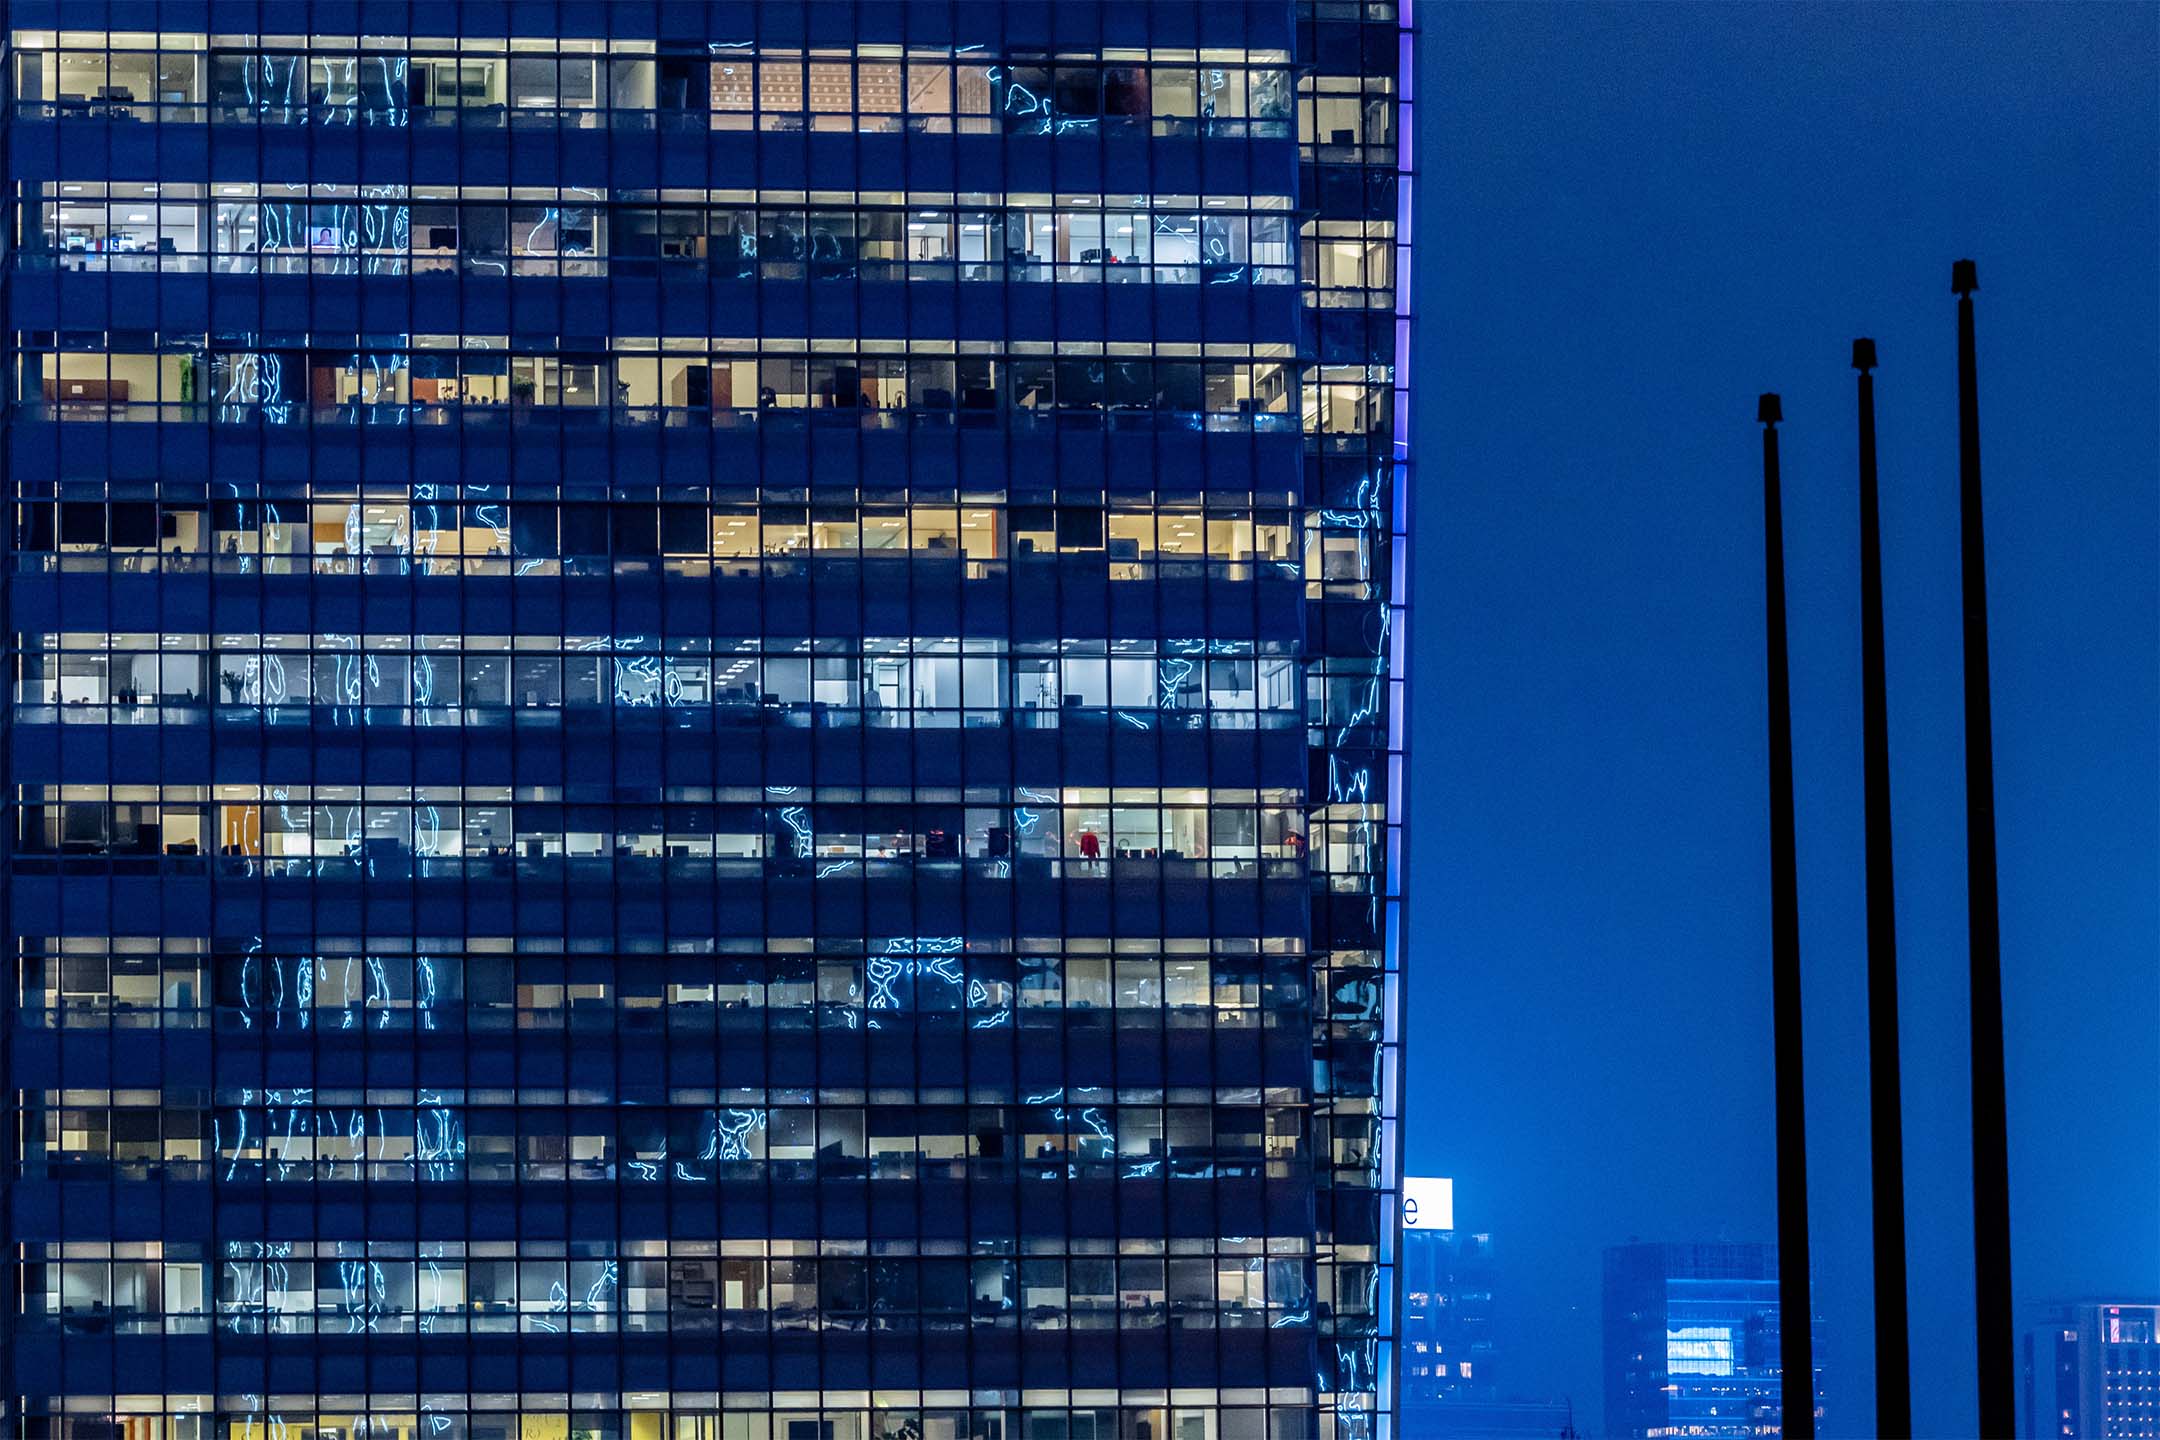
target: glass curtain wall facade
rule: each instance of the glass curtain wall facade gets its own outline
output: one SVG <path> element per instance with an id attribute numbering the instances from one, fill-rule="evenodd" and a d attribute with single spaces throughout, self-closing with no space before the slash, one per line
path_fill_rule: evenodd
<path id="1" fill-rule="evenodd" d="M 16 1119 L 7 1173 L 0 1430 L 47 1440 L 1382 1440 L 1392 1425 L 1408 389 L 1409 7 L 1382 0 L 712 3 L 11 0 L 4 16 L 6 477 L 5 916 L 16 971 L 0 1036 Z"/>

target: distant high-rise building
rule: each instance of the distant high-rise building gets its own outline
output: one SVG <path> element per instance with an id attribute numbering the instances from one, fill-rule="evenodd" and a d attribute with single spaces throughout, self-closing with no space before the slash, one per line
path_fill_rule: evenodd
<path id="1" fill-rule="evenodd" d="M 1561 1401 L 1527 1400 L 1501 1394 L 1492 1329 L 1495 1285 L 1493 1236 L 1455 1229 L 1451 1180 L 1406 1177 L 1403 1190 L 1403 1237 L 1399 1260 L 1403 1286 L 1400 1349 L 1402 1363 L 1400 1400 L 1404 1435 L 1459 1440 L 1499 1440 L 1503 1437 L 1558 1437 L 1570 1427 L 1567 1406 Z"/>
<path id="2" fill-rule="evenodd" d="M 1454 1225 L 1451 1180 L 1431 1178 L 1405 1178 L 1403 1192 L 1403 1240 L 1399 1260 L 1402 1278 L 1402 1356 L 1401 1399 L 1407 1410 L 1492 1391 L 1490 1319 L 1492 1236 L 1459 1232 Z"/>
<path id="3" fill-rule="evenodd" d="M 1783 1414 L 1776 1245 L 1756 1243 L 1720 1244 L 1631 1244 L 1607 1249 L 1604 1262 L 1605 1431 L 1612 1437 L 1754 1437 L 1782 1434 Z"/>
<path id="4" fill-rule="evenodd" d="M 2160 1302 L 2117 1303 L 2088 1301 L 2051 1307 L 2040 1323 L 2025 1334 L 2022 1350 L 2025 1388 L 2025 1433 L 2048 1440 L 2152 1440 L 2160 1436 Z"/>

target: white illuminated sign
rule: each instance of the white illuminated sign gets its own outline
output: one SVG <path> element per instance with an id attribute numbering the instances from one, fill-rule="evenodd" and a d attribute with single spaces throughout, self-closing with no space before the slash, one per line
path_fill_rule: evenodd
<path id="1" fill-rule="evenodd" d="M 1429 1177 L 1406 1177 L 1402 1183 L 1402 1224 L 1404 1229 L 1449 1230 L 1454 1229 L 1453 1198 L 1453 1182 L 1451 1178 Z"/>

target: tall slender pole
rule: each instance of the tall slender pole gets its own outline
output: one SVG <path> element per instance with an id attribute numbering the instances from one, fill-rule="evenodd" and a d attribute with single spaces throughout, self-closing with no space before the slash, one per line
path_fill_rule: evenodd
<path id="1" fill-rule="evenodd" d="M 1889 1440 L 1912 1436 L 1900 1034 L 1880 528 L 1873 369 L 1877 362 L 1875 342 L 1862 337 L 1853 342 L 1853 366 L 1858 372 L 1859 496 L 1860 505 L 1866 899 L 1874 1276 L 1877 1434 Z"/>
<path id="2" fill-rule="evenodd" d="M 1779 1258 L 1779 1296 L 1783 1434 L 1790 1440 L 1815 1440 L 1805 1108 L 1790 686 L 1778 439 L 1781 405 L 1777 394 L 1763 394 L 1757 407 L 1763 438 L 1771 844 L 1772 966 Z"/>
<path id="3" fill-rule="evenodd" d="M 2016 1360 L 2012 1292 L 2006 1095 L 1991 715 L 1973 291 L 1977 289 L 1976 265 L 1961 259 L 1953 266 L 1953 291 L 1958 297 L 1958 366 L 1970 984 L 1971 1067 L 1977 1355 L 1980 1431 L 1989 1436 L 2014 1434 Z"/>

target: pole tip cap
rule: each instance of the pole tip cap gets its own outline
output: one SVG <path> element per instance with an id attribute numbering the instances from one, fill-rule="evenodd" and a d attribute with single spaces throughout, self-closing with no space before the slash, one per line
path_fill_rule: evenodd
<path id="1" fill-rule="evenodd" d="M 1970 259 L 1960 259 L 1953 263 L 1952 289 L 1954 294 L 1965 295 L 1977 289 L 1977 275 L 1975 262 Z"/>
<path id="2" fill-rule="evenodd" d="M 1775 424 L 1781 422 L 1782 418 L 1780 396 L 1776 393 L 1763 393 L 1758 400 L 1758 422 L 1765 424 Z"/>
<path id="3" fill-rule="evenodd" d="M 1875 342 L 1870 338 L 1856 338 L 1852 343 L 1852 367 L 1864 372 L 1876 367 L 1878 362 Z"/>

